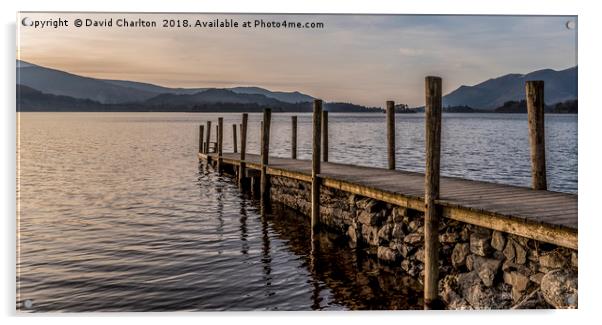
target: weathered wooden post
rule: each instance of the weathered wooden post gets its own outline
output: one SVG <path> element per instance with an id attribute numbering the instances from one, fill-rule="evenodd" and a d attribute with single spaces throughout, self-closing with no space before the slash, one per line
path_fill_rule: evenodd
<path id="1" fill-rule="evenodd" d="M 297 159 L 297 116 L 291 116 L 291 120 L 292 124 L 291 128 L 292 132 L 291 145 L 291 158 L 293 159 Z"/>
<path id="2" fill-rule="evenodd" d="M 222 158 L 223 152 L 223 118 L 219 116 L 218 120 L 217 137 L 217 151 L 218 157 L 217 164 L 218 162 L 217 168 L 219 173 L 223 172 L 222 171 L 223 163 L 223 156 Z"/>
<path id="3" fill-rule="evenodd" d="M 532 186 L 533 190 L 547 190 L 546 160 L 545 155 L 544 114 L 545 103 L 544 100 L 544 81 L 526 81 L 526 92 L 529 132 L 531 160 Z"/>
<path id="4" fill-rule="evenodd" d="M 246 175 L 246 161 L 245 163 L 246 155 L 246 148 L 247 130 L 248 116 L 247 112 L 242 114 L 241 135 L 241 143 L 240 160 L 239 171 L 238 175 L 239 177 L 238 181 L 240 186 L 242 187 Z"/>
<path id="5" fill-rule="evenodd" d="M 394 101 L 386 101 L 386 117 L 387 123 L 386 127 L 387 131 L 387 140 L 388 162 L 388 169 L 392 170 L 396 170 L 395 153 L 396 155 L 395 138 L 395 106 Z"/>
<path id="6" fill-rule="evenodd" d="M 238 147 L 237 138 L 237 125 L 235 124 L 232 125 L 233 131 L 233 152 L 236 153 L 238 152 L 237 145 Z"/>
<path id="7" fill-rule="evenodd" d="M 263 114 L 262 134 L 261 143 L 261 168 L 260 191 L 261 209 L 263 213 L 269 212 L 269 202 L 270 196 L 269 181 L 267 173 L 267 166 L 269 162 L 269 140 L 270 136 L 271 114 L 271 108 L 265 108 Z"/>
<path id="8" fill-rule="evenodd" d="M 323 160 L 324 162 L 328 162 L 328 111 L 322 111 L 322 119 L 321 123 L 322 127 L 322 142 Z"/>
<path id="9" fill-rule="evenodd" d="M 199 125 L 199 151 L 197 152 L 202 153 L 204 152 L 204 125 Z"/>
<path id="10" fill-rule="evenodd" d="M 219 130 L 219 126 L 217 125 L 215 125 L 216 140 L 213 145 L 213 152 L 217 154 L 218 152 L 218 144 Z"/>
<path id="11" fill-rule="evenodd" d="M 426 146 L 425 157 L 426 161 L 425 178 L 425 187 L 424 240 L 425 244 L 424 309 L 436 309 L 440 304 L 438 297 L 438 292 L 439 264 L 438 260 L 439 248 L 438 230 L 439 224 L 439 211 L 435 201 L 439 198 L 440 180 L 440 159 L 441 137 L 441 107 L 442 81 L 440 77 L 436 77 L 428 76 L 425 81 L 425 142 Z"/>
<path id="12" fill-rule="evenodd" d="M 321 171 L 321 128 L 322 106 L 322 100 L 316 99 L 313 104 L 313 121 L 312 144 L 312 173 L 311 196 L 311 227 L 313 231 L 318 229 L 320 213 L 320 180 L 318 176 Z"/>
<path id="13" fill-rule="evenodd" d="M 205 145 L 205 152 L 208 156 L 207 159 L 209 163 L 210 160 L 209 155 L 209 149 L 211 133 L 211 121 L 207 121 L 207 133 Z"/>

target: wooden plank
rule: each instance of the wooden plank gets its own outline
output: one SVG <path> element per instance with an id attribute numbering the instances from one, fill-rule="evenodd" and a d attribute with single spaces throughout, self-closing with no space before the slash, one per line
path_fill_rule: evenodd
<path id="1" fill-rule="evenodd" d="M 513 234 L 573 249 L 577 249 L 578 241 L 577 230 L 564 227 L 556 227 L 552 225 L 542 224 L 526 220 L 518 220 L 494 214 L 485 214 L 480 211 L 473 211 L 460 207 L 444 207 L 442 212 L 445 217 L 486 228 Z"/>
<path id="2" fill-rule="evenodd" d="M 441 198 L 442 199 L 458 202 L 462 202 L 465 204 L 506 204 L 529 205 L 563 205 L 572 206 L 577 204 L 576 199 L 572 199 L 569 197 L 560 197 L 532 196 L 524 194 L 516 195 L 511 194 L 509 195 L 506 194 L 502 195 L 498 195 L 482 196 L 464 196 L 460 197 L 454 196 L 442 195 Z"/>
<path id="3" fill-rule="evenodd" d="M 507 205 L 519 207 L 542 207 L 551 209 L 555 207 L 567 207 L 565 208 L 577 207 L 577 201 L 559 200 L 556 198 L 544 198 L 546 197 L 531 198 L 527 196 L 521 196 L 519 197 L 515 197 L 507 198 L 503 197 L 486 200 L 482 200 L 478 198 L 472 199 L 452 199 L 453 201 L 468 205 L 481 204 L 503 205 Z"/>

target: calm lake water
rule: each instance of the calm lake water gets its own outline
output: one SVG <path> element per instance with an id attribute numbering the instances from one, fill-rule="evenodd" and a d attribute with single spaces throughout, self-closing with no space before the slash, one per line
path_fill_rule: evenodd
<path id="1" fill-rule="evenodd" d="M 19 113 L 19 197 L 17 285 L 18 306 L 21 310 L 42 311 L 113 311 L 383 309 L 421 308 L 421 286 L 398 270 L 382 265 L 329 234 L 320 235 L 319 245 L 311 250 L 308 219 L 284 209 L 275 209 L 272 215 L 260 217 L 257 202 L 240 192 L 228 177 L 220 177 L 197 162 L 198 124 L 222 115 L 225 120 L 225 151 L 232 149 L 232 124 L 241 122 L 239 114 L 127 113 Z M 530 172 L 527 115 L 453 114 L 444 115 L 442 141 L 442 174 L 501 183 L 530 186 Z M 378 114 L 330 114 L 330 161 L 385 167 L 386 163 L 385 116 Z M 546 119 L 548 178 L 551 190 L 577 193 L 577 115 L 549 115 Z M 424 119 L 419 114 L 397 116 L 397 164 L 399 169 L 423 171 Z M 271 151 L 274 155 L 288 157 L 290 144 L 290 115 L 273 113 Z M 299 159 L 309 159 L 311 150 L 311 115 L 299 114 Z M 249 114 L 249 152 L 258 152 L 260 114 Z M 30 310 L 21 306 L 24 299 L 32 303 Z"/>

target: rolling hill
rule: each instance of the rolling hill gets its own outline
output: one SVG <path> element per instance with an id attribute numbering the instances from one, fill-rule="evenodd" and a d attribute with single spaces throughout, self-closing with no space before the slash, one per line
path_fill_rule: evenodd
<path id="1" fill-rule="evenodd" d="M 185 95 L 192 95 L 211 90 L 216 90 L 216 88 L 172 88 L 146 83 L 133 81 L 101 79 L 86 77 L 17 60 L 17 84 L 24 85 L 44 93 L 67 96 L 75 98 L 92 100 L 105 104 L 140 103 L 162 94 Z M 259 95 L 287 103 L 297 103 L 313 101 L 313 97 L 299 92 L 289 92 L 273 91 L 258 87 L 234 87 L 224 89 L 234 96 L 232 100 L 237 103 L 240 99 L 239 95 Z"/>

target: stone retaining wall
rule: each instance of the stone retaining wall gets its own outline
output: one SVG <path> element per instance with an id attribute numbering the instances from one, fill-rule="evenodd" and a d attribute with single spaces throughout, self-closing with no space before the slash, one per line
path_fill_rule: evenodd
<path id="1" fill-rule="evenodd" d="M 439 286 L 440 296 L 449 309 L 536 308 L 577 308 L 577 251 L 448 219 L 442 217 L 439 230 L 440 252 L 440 279 Z M 381 262 L 400 267 L 406 273 L 422 281 L 424 264 L 423 229 L 423 212 L 395 206 L 368 198 L 328 188 L 322 187 L 321 192 L 320 223 L 333 232 L 346 235 L 351 245 L 356 245 L 377 257 Z M 310 183 L 274 176 L 271 179 L 271 199 L 306 215 L 310 215 Z"/>

